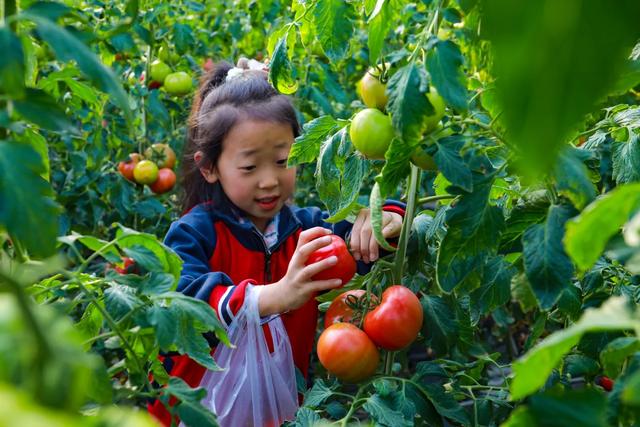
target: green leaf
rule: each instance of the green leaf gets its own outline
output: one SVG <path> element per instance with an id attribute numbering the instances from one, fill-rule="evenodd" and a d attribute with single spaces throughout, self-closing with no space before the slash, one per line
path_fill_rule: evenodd
<path id="1" fill-rule="evenodd" d="M 613 177 L 618 184 L 634 182 L 640 181 L 640 137 L 632 131 L 628 132 L 629 138 L 627 142 L 614 141 L 613 145 Z"/>
<path id="2" fill-rule="evenodd" d="M 35 89 L 28 88 L 24 99 L 14 100 L 14 106 L 17 112 L 26 119 L 34 123 L 42 128 L 54 131 L 66 131 L 77 134 L 78 132 L 65 113 L 60 107 L 58 102 L 42 91 Z"/>
<path id="3" fill-rule="evenodd" d="M 423 387 L 430 400 L 439 414 L 464 426 L 470 426 L 470 421 L 464 409 L 454 397 L 452 393 L 447 393 L 441 385 L 425 383 Z"/>
<path id="4" fill-rule="evenodd" d="M 36 257 L 46 257 L 54 253 L 58 228 L 58 222 L 59 208 L 52 198 L 53 192 L 48 182 L 41 177 L 44 172 L 44 166 L 42 160 L 38 154 L 30 145 L 0 140 L 0 224 L 8 230 L 20 243 L 24 245 L 30 254 Z"/>
<path id="5" fill-rule="evenodd" d="M 381 196 L 379 184 L 376 182 L 373 187 L 370 194 L 370 203 L 371 221 L 373 233 L 380 247 L 385 250 L 391 252 L 395 252 L 396 248 L 390 245 L 385 238 L 382 231 L 382 223 L 383 211 L 382 209 L 384 201 L 383 197 Z"/>
<path id="6" fill-rule="evenodd" d="M 314 383 L 312 388 L 308 390 L 305 394 L 304 401 L 304 406 L 313 407 L 319 407 L 328 399 L 333 395 L 334 389 L 326 384 L 324 380 L 318 378 Z"/>
<path id="7" fill-rule="evenodd" d="M 369 63 L 374 66 L 380 57 L 386 36 L 388 35 L 394 21 L 395 9 L 395 2 L 390 0 L 381 0 L 376 3 L 376 8 L 372 13 L 368 20 L 368 37 L 367 41 L 369 50 Z"/>
<path id="8" fill-rule="evenodd" d="M 320 416 L 316 412 L 311 409 L 304 407 L 298 408 L 295 418 L 295 427 L 315 427 L 319 425 L 321 420 Z"/>
<path id="9" fill-rule="evenodd" d="M 121 109 L 128 120 L 132 118 L 128 97 L 119 80 L 112 70 L 103 65 L 95 54 L 77 38 L 64 28 L 45 18 L 23 12 L 20 16 L 24 19 L 28 19 L 36 23 L 38 33 L 54 50 L 58 58 L 63 61 L 75 60 L 83 73 L 100 89 L 111 95 L 111 101 Z"/>
<path id="10" fill-rule="evenodd" d="M 114 319 L 118 320 L 138 307 L 144 304 L 142 300 L 136 296 L 136 290 L 133 288 L 128 286 L 117 284 L 113 284 L 104 291 L 105 306 Z"/>
<path id="11" fill-rule="evenodd" d="M 48 1 L 36 1 L 24 10 L 29 14 L 36 15 L 45 18 L 47 18 L 52 21 L 56 21 L 60 18 L 64 16 L 68 15 L 72 13 L 72 9 L 65 5 L 61 3 Z"/>
<path id="12" fill-rule="evenodd" d="M 563 365 L 563 373 L 569 374 L 573 377 L 576 377 L 588 375 L 589 376 L 594 375 L 601 369 L 598 363 L 595 359 L 579 354 L 570 354 L 565 359 Z"/>
<path id="13" fill-rule="evenodd" d="M 426 96 L 427 84 L 427 79 L 425 70 L 414 63 L 410 63 L 397 71 L 389 80 L 387 84 L 387 92 L 389 99 L 387 106 L 387 110 L 391 115 L 394 128 L 401 134 L 403 139 L 411 144 L 411 141 L 415 141 L 419 140 L 423 130 L 426 117 L 434 113 L 434 107 L 431 105 Z"/>
<path id="14" fill-rule="evenodd" d="M 455 320 L 455 316 L 453 311 L 448 305 L 444 299 L 438 296 L 426 296 L 421 299 L 424 315 L 423 330 L 422 332 L 426 339 L 426 343 L 433 348 L 436 353 L 441 354 L 446 353 L 451 345 L 455 342 L 456 336 L 458 332 L 458 326 Z"/>
<path id="15" fill-rule="evenodd" d="M 175 44 L 176 50 L 181 54 L 187 53 L 191 47 L 195 44 L 195 39 L 193 33 L 193 31 L 189 25 L 181 23 L 175 23 L 173 27 L 173 41 Z"/>
<path id="16" fill-rule="evenodd" d="M 180 402 L 176 408 L 181 421 L 188 427 L 218 427 L 216 417 L 199 402 L 206 396 L 206 390 L 202 388 L 195 389 L 191 388 L 181 379 L 177 377 L 171 377 L 166 388 L 163 389 L 163 394 L 177 397 Z"/>
<path id="17" fill-rule="evenodd" d="M 391 143 L 385 154 L 386 161 L 382 169 L 381 175 L 375 178 L 379 185 L 382 197 L 387 197 L 393 194 L 401 183 L 406 179 L 410 172 L 410 160 L 413 148 L 403 140 L 398 138 L 394 138 Z"/>
<path id="18" fill-rule="evenodd" d="M 534 293 L 543 309 L 548 310 L 554 305 L 566 287 L 570 285 L 573 274 L 573 264 L 564 249 L 562 242 L 565 222 L 569 219 L 572 213 L 570 208 L 558 205 L 552 205 L 549 209 L 549 213 L 545 224 L 537 224 L 528 228 L 523 235 L 523 253 L 525 270 Z"/>
<path id="19" fill-rule="evenodd" d="M 618 377 L 622 370 L 622 366 L 625 360 L 630 356 L 640 350 L 640 340 L 636 337 L 621 337 L 615 339 L 609 343 L 607 345 L 600 353 L 600 359 L 602 363 L 605 375 L 614 378 Z"/>
<path id="20" fill-rule="evenodd" d="M 505 422 L 501 424 L 501 427 L 539 427 L 533 415 L 527 406 L 519 406 L 511 413 L 509 417 Z"/>
<path id="21" fill-rule="evenodd" d="M 302 135 L 296 138 L 289 154 L 288 162 L 288 166 L 293 166 L 305 163 L 313 162 L 319 155 L 322 144 L 327 138 L 331 134 L 337 131 L 338 122 L 331 116 L 322 116 L 309 122 L 304 125 Z"/>
<path id="22" fill-rule="evenodd" d="M 0 56 L 0 91 L 16 98 L 20 98 L 24 95 L 25 73 L 25 59 L 22 45 L 19 38 L 12 32 L 9 26 L 4 26 L 0 28 L 0 52 L 4 52 Z"/>
<path id="23" fill-rule="evenodd" d="M 468 96 L 466 88 L 466 79 L 463 70 L 464 58 L 458 46 L 453 42 L 449 40 L 440 40 L 434 37 L 428 44 L 428 49 L 426 65 L 431 77 L 431 80 L 438 92 L 445 100 L 450 105 L 458 110 L 465 111 L 468 106 Z"/>
<path id="24" fill-rule="evenodd" d="M 540 426 L 551 427 L 579 426 L 590 427 L 608 427 L 609 425 L 606 419 L 607 400 L 603 392 L 593 389 L 584 389 L 580 390 L 571 390 L 563 391 L 555 390 L 542 394 L 533 395 L 529 401 L 530 412 Z"/>
<path id="25" fill-rule="evenodd" d="M 473 178 L 470 170 L 464 161 L 460 153 L 465 143 L 465 138 L 461 135 L 456 135 L 438 139 L 436 142 L 437 148 L 434 158 L 439 171 L 453 184 L 468 192 L 473 192 Z"/>
<path id="26" fill-rule="evenodd" d="M 590 152 L 572 147 L 568 147 L 560 152 L 554 171 L 558 192 L 570 199 L 576 208 L 581 209 L 595 198 L 596 194 L 596 188 L 589 175 L 589 171 L 583 162 L 582 158 L 586 152 L 588 157 Z"/>
<path id="27" fill-rule="evenodd" d="M 513 364 L 514 377 L 511 386 L 511 396 L 513 400 L 519 400 L 533 393 L 544 385 L 549 375 L 567 352 L 577 344 L 585 333 L 590 332 L 611 331 L 633 329 L 640 332 L 640 322 L 630 310 L 627 300 L 622 297 L 611 297 L 599 308 L 588 308 L 579 321 L 565 329 L 554 333 L 546 338 L 539 344 Z"/>
<path id="28" fill-rule="evenodd" d="M 163 349 L 169 349 L 172 344 L 176 341 L 176 336 L 178 332 L 178 318 L 173 310 L 167 307 L 166 307 L 155 304 L 146 312 L 148 322 L 154 326 L 159 345 Z"/>
<path id="29" fill-rule="evenodd" d="M 160 272 L 164 271 L 163 267 L 157 256 L 149 249 L 143 246 L 139 245 L 132 245 L 134 246 L 124 248 L 124 251 L 127 256 L 134 259 L 138 264 L 146 270 L 153 272 Z"/>
<path id="30" fill-rule="evenodd" d="M 335 63 L 344 58 L 348 50 L 349 44 L 354 32 L 354 28 L 352 20 L 355 12 L 352 3 L 341 0 L 318 0 L 313 7 L 312 12 L 316 33 L 323 50 L 329 59 Z"/>
<path id="31" fill-rule="evenodd" d="M 400 426 L 413 426 L 414 424 L 408 420 L 405 419 L 402 413 L 396 410 L 398 404 L 392 406 L 386 399 L 377 394 L 369 396 L 363 406 L 363 409 L 368 412 L 378 425 L 391 427 Z"/>
<path id="32" fill-rule="evenodd" d="M 628 220 L 631 213 L 635 211 L 640 204 L 640 184 L 625 184 L 617 187 L 605 195 L 597 199 L 589 205 L 576 217 L 566 223 L 565 249 L 580 270 L 585 271 L 589 269 L 602 254 L 609 239 L 620 230 L 621 226 Z"/>
<path id="33" fill-rule="evenodd" d="M 140 246 L 144 247 L 151 251 L 161 263 L 163 271 L 167 272 L 173 275 L 176 281 L 179 279 L 182 266 L 182 261 L 178 255 L 170 248 L 161 243 L 156 236 L 146 233 L 141 233 L 123 226 L 119 225 L 116 235 L 117 244 L 121 249 L 132 248 Z"/>
<path id="34" fill-rule="evenodd" d="M 517 270 L 501 256 L 489 258 L 483 268 L 483 273 L 480 287 L 475 290 L 471 293 L 472 306 L 475 308 L 479 315 L 484 315 L 505 304 L 509 301 L 511 294 L 511 280 Z"/>
<path id="35" fill-rule="evenodd" d="M 635 0 L 618 1 L 614 8 L 607 0 L 568 0 L 559 2 L 552 0 L 524 3 L 507 0 L 488 0 L 483 5 L 482 27 L 492 46 L 494 66 L 492 72 L 502 113 L 500 120 L 506 128 L 508 141 L 515 145 L 520 155 L 520 167 L 532 177 L 548 171 L 553 167 L 559 150 L 588 113 L 594 111 L 596 104 L 606 96 L 624 71 L 624 65 L 634 45 L 640 36 L 640 29 L 636 19 L 640 14 L 640 3 Z"/>
<path id="36" fill-rule="evenodd" d="M 155 90 L 151 90 L 149 95 L 146 99 L 146 106 L 148 113 L 148 117 L 160 124 L 166 124 L 171 122 L 171 119 L 169 113 L 166 108 L 159 95 L 161 91 Z"/>
<path id="37" fill-rule="evenodd" d="M 465 193 L 455 187 L 450 187 L 453 193 L 461 194 L 461 198 L 454 207 L 447 211 L 446 219 L 448 230 L 439 248 L 436 269 L 437 282 L 442 290 L 448 293 L 464 283 L 464 289 L 471 290 L 481 285 L 482 268 L 488 255 L 497 250 L 501 232 L 504 227 L 504 220 L 502 211 L 499 207 L 491 205 L 489 198 L 494 178 L 493 173 L 485 175 L 473 172 L 473 193 Z"/>
<path id="38" fill-rule="evenodd" d="M 297 91 L 298 88 L 298 84 L 295 78 L 294 71 L 287 55 L 287 37 L 285 36 L 278 41 L 275 47 L 271 60 L 269 70 L 269 78 L 274 87 L 281 93 L 289 95 Z"/>

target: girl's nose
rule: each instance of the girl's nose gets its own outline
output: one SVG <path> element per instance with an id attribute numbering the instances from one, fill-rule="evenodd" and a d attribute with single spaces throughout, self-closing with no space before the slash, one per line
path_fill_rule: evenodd
<path id="1" fill-rule="evenodd" d="M 259 188 L 271 188 L 277 186 L 278 182 L 277 177 L 274 175 L 269 174 L 262 177 L 261 178 L 259 182 Z"/>

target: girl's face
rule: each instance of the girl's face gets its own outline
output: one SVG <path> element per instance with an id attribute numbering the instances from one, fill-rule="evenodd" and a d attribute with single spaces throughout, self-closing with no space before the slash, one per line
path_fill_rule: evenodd
<path id="1" fill-rule="evenodd" d="M 244 211 L 259 230 L 264 231 L 269 220 L 274 217 L 294 191 L 296 168 L 287 168 L 287 159 L 295 137 L 290 125 L 279 123 L 249 119 L 240 121 L 232 128 L 223 141 L 222 152 L 216 165 L 212 170 L 201 169 L 202 174 L 209 183 L 219 182 L 228 198 L 238 207 Z"/>

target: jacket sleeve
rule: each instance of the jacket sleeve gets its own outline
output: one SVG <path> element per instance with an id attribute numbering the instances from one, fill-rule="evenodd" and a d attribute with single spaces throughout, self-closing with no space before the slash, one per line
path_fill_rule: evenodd
<path id="1" fill-rule="evenodd" d="M 222 271 L 212 271 L 209 262 L 216 245 L 216 235 L 214 225 L 209 221 L 203 221 L 196 224 L 182 219 L 172 224 L 165 238 L 164 243 L 175 251 L 182 260 L 183 264 L 177 290 L 189 296 L 197 298 L 207 302 L 213 307 L 222 323 L 228 327 L 244 302 L 246 286 L 256 282 L 249 278 L 239 283 L 233 283 L 230 277 Z"/>

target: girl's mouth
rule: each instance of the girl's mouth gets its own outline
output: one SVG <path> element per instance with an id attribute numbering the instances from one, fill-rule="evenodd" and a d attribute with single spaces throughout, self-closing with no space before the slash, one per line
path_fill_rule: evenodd
<path id="1" fill-rule="evenodd" d="M 279 199 L 279 196 L 274 196 L 272 197 L 268 197 L 257 199 L 256 200 L 257 203 L 260 208 L 267 211 L 272 210 L 276 207 Z"/>

